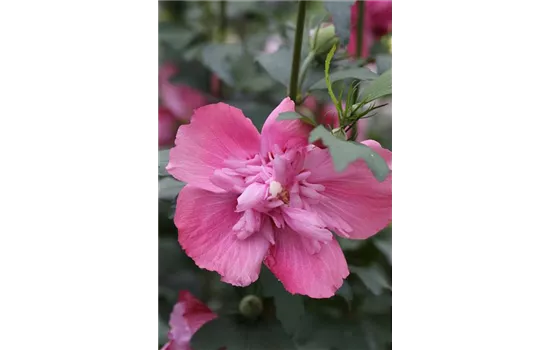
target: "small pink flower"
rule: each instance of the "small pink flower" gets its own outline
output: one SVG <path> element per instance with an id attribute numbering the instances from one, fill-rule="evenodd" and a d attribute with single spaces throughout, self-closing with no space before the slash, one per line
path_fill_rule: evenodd
<path id="1" fill-rule="evenodd" d="M 277 52 L 283 43 L 283 40 L 281 36 L 277 34 L 278 35 L 272 35 L 267 38 L 264 49 L 264 52 L 270 54 Z"/>
<path id="2" fill-rule="evenodd" d="M 198 108 L 207 104 L 208 102 L 205 96 L 199 91 L 185 85 L 176 84 L 172 84 L 169 80 L 172 76 L 178 72 L 178 68 L 174 64 L 166 63 L 159 70 L 159 91 L 162 104 L 165 107 L 175 116 L 178 121 L 183 122 L 187 122 L 191 116 L 194 109 Z"/>
<path id="3" fill-rule="evenodd" d="M 167 169 L 175 178 L 188 183 L 179 194 L 174 220 L 179 232 L 179 243 L 199 267 L 220 273 L 223 281 L 238 286 L 246 286 L 257 280 L 263 262 L 270 269 L 290 293 L 307 295 L 314 298 L 325 298 L 333 296 L 349 273 L 345 257 L 331 230 L 340 235 L 352 239 L 364 239 L 374 235 L 391 221 L 391 175 L 382 183 L 378 182 L 362 159 L 355 162 L 342 172 L 336 172 L 328 151 L 308 144 L 308 138 L 311 127 L 298 120 L 276 121 L 280 112 L 295 111 L 294 101 L 286 97 L 268 117 L 260 135 L 250 120 L 238 109 L 223 103 L 211 104 L 196 110 L 189 124 L 180 126 L 176 139 L 176 145 L 170 152 L 170 159 Z M 381 147 L 376 141 L 364 141 L 391 165 L 391 152 Z"/>
<path id="4" fill-rule="evenodd" d="M 371 46 L 383 36 L 391 32 L 392 24 L 392 2 L 391 1 L 365 1 L 364 7 L 363 40 L 361 57 L 368 58 Z M 358 22 L 358 4 L 356 1 L 351 10 L 351 24 L 350 37 L 348 45 L 348 53 L 354 57 L 356 53 L 356 37 Z"/>
<path id="5" fill-rule="evenodd" d="M 328 125 L 333 128 L 339 127 L 338 112 L 334 104 L 326 104 L 323 108 L 320 118 L 319 123 L 324 125 Z M 367 140 L 367 119 L 360 119 L 357 123 L 357 136 L 355 141 L 360 142 Z M 351 137 L 352 133 L 352 129 L 347 132 L 348 137 Z M 342 106 L 345 107 L 345 104 Z"/>
<path id="6" fill-rule="evenodd" d="M 212 312 L 209 308 L 187 291 L 180 291 L 178 301 L 175 305 L 171 314 L 169 323 L 170 327 L 170 331 L 168 335 L 169 342 L 163 346 L 162 350 L 191 350 L 190 343 L 192 336 L 206 323 L 216 318 L 216 314 Z"/>
<path id="7" fill-rule="evenodd" d="M 175 118 L 172 114 L 168 109 L 163 107 L 159 107 L 158 132 L 158 144 L 159 148 L 165 148 L 170 147 L 174 144 L 174 140 L 177 132 L 178 124 Z"/>

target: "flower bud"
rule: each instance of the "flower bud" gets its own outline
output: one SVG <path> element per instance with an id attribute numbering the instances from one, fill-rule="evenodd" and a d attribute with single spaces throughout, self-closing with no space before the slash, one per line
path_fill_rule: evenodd
<path id="1" fill-rule="evenodd" d="M 338 38 L 335 34 L 335 28 L 333 24 L 326 24 L 321 26 L 317 33 L 317 38 L 315 35 L 316 30 L 312 30 L 310 33 L 310 49 L 317 54 L 325 54 L 329 52 L 333 45 L 339 42 Z"/>
<path id="2" fill-rule="evenodd" d="M 241 301 L 239 305 L 239 310 L 241 314 L 248 318 L 253 319 L 257 318 L 261 314 L 263 310 L 263 305 L 262 300 L 258 297 L 254 295 L 246 295 Z"/>
<path id="3" fill-rule="evenodd" d="M 387 48 L 389 53 L 391 54 L 392 52 L 392 38 L 391 34 L 390 34 L 381 38 L 381 41 L 383 45 Z"/>

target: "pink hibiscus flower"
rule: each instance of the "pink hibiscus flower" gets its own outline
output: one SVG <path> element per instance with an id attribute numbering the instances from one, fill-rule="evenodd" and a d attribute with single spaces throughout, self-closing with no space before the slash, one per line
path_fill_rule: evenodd
<path id="1" fill-rule="evenodd" d="M 374 42 L 390 32 L 392 27 L 392 2 L 391 1 L 365 1 L 364 8 L 363 39 L 361 57 L 365 58 L 369 58 L 370 49 Z M 351 24 L 350 39 L 348 45 L 348 52 L 351 56 L 355 56 L 357 51 L 356 44 L 356 37 L 358 21 L 358 4 L 356 1 L 351 9 Z"/>
<path id="2" fill-rule="evenodd" d="M 205 105 L 208 103 L 207 98 L 199 91 L 185 85 L 176 84 L 172 84 L 169 80 L 172 76 L 178 72 L 178 68 L 174 64 L 166 63 L 159 70 L 159 91 L 162 104 L 165 107 L 175 116 L 178 121 L 183 122 L 187 122 L 195 109 Z"/>
<path id="3" fill-rule="evenodd" d="M 311 127 L 298 120 L 276 121 L 280 112 L 295 111 L 294 101 L 286 97 L 269 115 L 260 134 L 249 119 L 238 109 L 223 103 L 212 104 L 196 110 L 190 124 L 179 127 L 175 147 L 171 150 L 167 169 L 176 179 L 189 183 L 182 190 L 178 198 L 174 221 L 179 231 L 179 243 L 199 267 L 218 272 L 225 282 L 238 286 L 246 286 L 257 280 L 262 262 L 268 267 L 290 293 L 307 295 L 314 298 L 325 298 L 333 296 L 349 273 L 345 257 L 331 230 L 345 238 L 364 239 L 374 235 L 391 221 L 391 175 L 382 183 L 378 182 L 361 159 L 355 162 L 342 172 L 335 172 L 329 151 L 308 144 L 308 137 Z M 376 141 L 364 141 L 391 165 L 391 152 L 382 148 Z"/>
<path id="4" fill-rule="evenodd" d="M 173 145 L 177 130 L 178 124 L 175 118 L 172 114 L 168 109 L 163 107 L 159 107 L 158 132 L 158 144 L 159 148 L 165 148 L 169 147 Z"/>
<path id="5" fill-rule="evenodd" d="M 170 317 L 170 331 L 168 335 L 169 341 L 163 346 L 162 350 L 192 350 L 189 344 L 192 336 L 206 323 L 216 318 L 216 314 L 212 312 L 209 308 L 187 291 L 180 291 L 178 301 L 174 307 Z"/>

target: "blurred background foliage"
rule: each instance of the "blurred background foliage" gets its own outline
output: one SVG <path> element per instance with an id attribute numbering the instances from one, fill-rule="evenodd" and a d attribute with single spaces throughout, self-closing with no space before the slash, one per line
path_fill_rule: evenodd
<path id="1" fill-rule="evenodd" d="M 298 2 L 273 1 L 225 2 L 163 1 L 159 3 L 159 295 L 159 348 L 167 342 L 168 320 L 179 290 L 188 290 L 219 314 L 237 310 L 242 297 L 250 293 L 264 297 L 264 312 L 272 316 L 267 328 L 230 325 L 223 322 L 213 322 L 204 326 L 193 339 L 193 349 L 201 350 L 224 345 L 230 349 L 241 349 L 245 339 L 250 344 L 265 344 L 249 348 L 285 349 L 391 349 L 391 225 L 370 239 L 363 241 L 339 240 L 346 256 L 351 273 L 334 298 L 320 300 L 289 294 L 267 269 L 262 270 L 259 281 L 246 288 L 237 288 L 221 282 L 218 274 L 198 268 L 179 246 L 173 219 L 176 198 L 184 184 L 171 178 L 165 170 L 168 158 L 168 150 L 173 144 L 177 127 L 188 121 L 193 109 L 205 104 L 222 101 L 237 107 L 260 129 L 268 115 L 287 94 L 291 67 Z M 341 46 L 331 64 L 334 70 L 366 66 L 379 74 L 391 68 L 391 30 L 377 33 L 363 57 L 350 57 L 346 48 L 350 33 L 350 7 L 353 2 L 329 2 L 311 1 L 307 3 L 306 22 L 301 58 L 305 60 L 311 50 L 310 37 L 320 23 L 333 21 Z M 311 88 L 322 79 L 326 52 L 313 57 L 300 91 L 300 113 L 321 117 L 333 108 L 326 90 Z M 378 141 L 386 148 L 391 149 L 391 96 L 378 102 L 388 104 L 369 119 L 364 136 Z M 350 84 L 345 78 L 340 84 Z M 371 2 L 366 1 L 367 12 Z"/>

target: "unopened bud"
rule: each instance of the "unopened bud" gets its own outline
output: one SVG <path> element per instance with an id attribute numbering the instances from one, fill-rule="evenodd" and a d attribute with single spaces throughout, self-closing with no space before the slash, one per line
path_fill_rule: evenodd
<path id="1" fill-rule="evenodd" d="M 263 311 L 263 305 L 262 300 L 258 297 L 254 295 L 246 295 L 241 301 L 239 305 L 239 310 L 244 316 L 248 318 L 253 319 L 257 318 Z"/>
<path id="2" fill-rule="evenodd" d="M 390 34 L 381 38 L 381 41 L 383 45 L 387 48 L 389 53 L 391 54 L 392 52 L 392 35 Z"/>
<path id="3" fill-rule="evenodd" d="M 333 24 L 329 24 L 327 25 L 322 25 L 317 32 L 317 36 L 315 37 L 316 30 L 310 31 L 310 49 L 317 54 L 323 54 L 328 53 L 335 44 L 339 42 L 339 40 L 335 33 L 335 28 Z"/>

